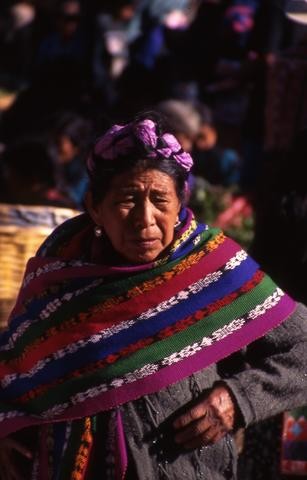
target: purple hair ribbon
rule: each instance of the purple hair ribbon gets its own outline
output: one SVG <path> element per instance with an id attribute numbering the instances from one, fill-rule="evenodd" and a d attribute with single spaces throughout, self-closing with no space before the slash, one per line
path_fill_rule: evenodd
<path id="1" fill-rule="evenodd" d="M 154 121 L 150 119 L 146 119 L 136 123 L 130 123 L 126 125 L 113 125 L 96 143 L 93 150 L 94 155 L 90 154 L 87 160 L 87 164 L 89 171 L 93 171 L 95 166 L 94 156 L 98 156 L 105 160 L 114 160 L 120 156 L 127 154 L 135 147 L 135 140 L 140 141 L 148 152 L 146 157 L 153 158 L 160 156 L 166 158 L 172 158 L 187 171 L 191 169 L 193 162 L 191 155 L 183 150 L 175 136 L 170 133 L 165 133 L 159 137 L 156 132 L 156 125 Z"/>

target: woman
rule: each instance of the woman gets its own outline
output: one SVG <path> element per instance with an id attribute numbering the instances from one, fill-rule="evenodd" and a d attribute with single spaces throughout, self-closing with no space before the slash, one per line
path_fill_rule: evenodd
<path id="1" fill-rule="evenodd" d="M 307 321 L 305 307 L 297 304 L 274 284 L 242 249 L 220 231 L 197 223 L 192 213 L 184 204 L 192 160 L 172 135 L 166 132 L 155 118 L 139 118 L 124 126 L 115 125 L 97 141 L 87 161 L 90 185 L 86 200 L 87 212 L 61 225 L 51 234 L 28 264 L 20 294 L 10 320 L 10 328 L 1 336 L 1 436 L 28 426 L 39 425 L 39 443 L 33 466 L 33 478 L 68 479 L 124 478 L 135 479 L 235 479 L 236 455 L 233 434 L 237 429 L 291 407 L 306 403 L 307 380 L 301 368 L 306 356 Z"/>

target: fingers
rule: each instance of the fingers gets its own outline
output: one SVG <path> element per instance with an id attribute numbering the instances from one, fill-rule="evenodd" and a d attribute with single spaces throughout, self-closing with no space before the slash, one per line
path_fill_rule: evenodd
<path id="1" fill-rule="evenodd" d="M 190 424 L 186 427 L 180 430 L 178 434 L 177 432 L 175 436 L 175 440 L 177 443 L 181 443 L 183 444 L 188 443 L 192 439 L 196 437 L 204 437 L 206 440 L 206 432 L 209 430 L 210 426 L 206 420 L 202 419 L 201 419 Z"/>
<path id="2" fill-rule="evenodd" d="M 234 415 L 235 411 L 233 402 L 229 392 L 225 387 L 216 387 L 207 398 L 203 399 L 195 406 L 176 419 L 173 425 L 175 429 L 183 428 L 196 420 L 208 415 L 208 412 L 213 409 L 216 417 L 220 418 L 222 422 L 228 430 L 232 429 L 234 421 Z"/>
<path id="3" fill-rule="evenodd" d="M 206 401 L 199 403 L 184 414 L 178 417 L 173 424 L 174 428 L 177 429 L 183 428 L 198 419 L 202 418 L 207 415 L 207 410 L 208 406 L 206 402 Z"/>
<path id="4" fill-rule="evenodd" d="M 189 449 L 196 448 L 219 441 L 226 433 L 232 430 L 234 424 L 235 410 L 235 406 L 230 393 L 224 386 L 216 386 L 206 398 L 201 398 L 198 404 L 176 419 L 173 425 L 176 432 L 175 437 L 175 441 L 180 444 L 185 448 Z"/>
<path id="5" fill-rule="evenodd" d="M 214 410 L 216 415 L 220 420 L 224 426 L 226 430 L 230 431 L 234 427 L 235 413 L 235 406 L 230 394 L 229 390 L 223 387 L 216 387 L 211 393 L 208 398 L 208 401 Z"/>
<path id="6" fill-rule="evenodd" d="M 187 449 L 200 447 L 207 444 L 213 443 L 219 440 L 225 435 L 226 431 L 221 423 L 218 419 L 213 417 L 207 412 L 202 418 L 192 422 L 183 428 L 178 431 L 175 436 L 175 441 L 180 444 Z"/>

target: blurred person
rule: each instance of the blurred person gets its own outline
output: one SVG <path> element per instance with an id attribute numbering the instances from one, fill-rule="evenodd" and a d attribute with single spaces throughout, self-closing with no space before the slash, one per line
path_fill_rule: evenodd
<path id="1" fill-rule="evenodd" d="M 135 13 L 136 4 L 131 0 L 122 0 L 108 6 L 102 7 L 96 14 L 96 30 L 94 60 L 94 65 L 96 82 L 104 80 L 105 75 L 104 70 L 106 69 L 111 78 L 118 78 L 129 61 L 129 40 L 128 29 Z M 102 73 L 98 74 L 100 69 L 102 69 Z"/>
<path id="2" fill-rule="evenodd" d="M 131 50 L 132 60 L 135 60 L 149 70 L 153 69 L 158 57 L 163 54 L 165 29 L 184 29 L 188 27 L 193 17 L 194 9 L 193 11 L 194 3 L 190 0 L 153 0 L 155 1 L 142 0 L 139 4 L 133 18 L 129 29 L 130 33 Z"/>
<path id="3" fill-rule="evenodd" d="M 103 2 L 92 17 L 93 31 L 92 64 L 93 86 L 95 98 L 100 106 L 102 103 L 107 108 L 112 111 L 118 99 L 119 92 L 117 86 L 117 81 L 129 63 L 129 37 L 128 30 L 135 11 L 135 2 L 131 0 L 122 0 L 118 2 Z"/>
<path id="4" fill-rule="evenodd" d="M 48 152 L 42 138 L 30 138 L 20 139 L 13 144 L 6 147 L 0 157 L 0 267 L 1 275 L 0 298 L 0 329 L 6 326 L 8 317 L 16 298 L 18 286 L 21 281 L 27 259 L 34 254 L 42 240 L 59 224 L 77 213 L 76 205 L 67 197 L 57 189 L 56 182 L 55 166 L 51 156 Z"/>
<path id="5" fill-rule="evenodd" d="M 178 139 L 185 151 L 191 152 L 193 149 L 194 142 L 198 135 L 201 123 L 201 119 L 200 115 L 191 102 L 188 101 L 170 98 L 162 101 L 156 104 L 156 110 L 161 113 L 169 124 L 170 129 Z"/>
<path id="6" fill-rule="evenodd" d="M 46 35 L 42 37 L 39 45 L 37 51 L 35 63 L 35 67 L 38 71 L 46 65 L 50 65 L 54 62 L 66 60 L 76 65 L 83 76 L 90 78 L 90 44 L 83 20 L 82 13 L 82 3 L 78 0 L 58 0 L 56 4 L 55 13 L 54 24 L 50 31 Z"/>
<path id="7" fill-rule="evenodd" d="M 307 217 L 306 162 L 307 144 L 305 88 L 306 68 L 306 2 L 270 2 L 277 12 L 274 18 L 278 20 L 277 28 L 271 30 L 271 51 L 267 63 L 266 88 L 267 94 L 265 103 L 264 144 L 265 153 L 261 173 L 262 180 L 259 184 L 255 198 L 255 233 L 250 252 L 278 283 L 286 288 L 297 299 L 306 303 L 306 277 L 307 273 L 306 262 Z M 248 480 L 261 480 L 265 477 L 269 480 L 284 480 L 307 477 L 306 439 L 307 423 L 307 412 L 306 405 L 299 409 L 288 412 L 248 429 L 246 433 L 245 445 L 239 467 L 242 477 Z M 300 25 L 296 24 L 290 20 L 298 20 Z M 282 261 L 276 260 L 282 254 Z"/>
<path id="8" fill-rule="evenodd" d="M 242 173 L 242 187 L 252 192 L 263 182 L 262 170 L 266 157 L 271 151 L 274 156 L 274 149 L 280 151 L 289 148 L 295 132 L 303 126 L 306 118 L 306 111 L 302 97 L 304 89 L 304 83 L 306 64 L 303 60 L 306 54 L 306 30 L 303 25 L 297 25 L 286 16 L 283 8 L 288 3 L 283 0 L 268 0 L 259 4 L 254 20 L 255 25 L 252 33 L 247 57 L 241 68 L 241 84 L 248 88 L 248 100 L 241 125 Z M 288 115 L 283 115 L 286 110 Z"/>
<path id="9" fill-rule="evenodd" d="M 89 143 L 93 134 L 93 124 L 89 119 L 74 112 L 59 112 L 53 121 L 53 125 L 50 130 L 50 145 L 54 154 L 54 160 L 56 165 L 57 175 L 59 180 L 57 185 L 60 191 L 66 194 L 77 207 L 82 209 L 84 196 L 87 186 L 87 178 L 85 164 L 84 155 L 88 148 Z"/>
<path id="10" fill-rule="evenodd" d="M 255 25 L 255 19 L 259 6 L 261 2 L 258 0 L 231 0 L 227 6 L 224 12 L 223 19 L 223 31 L 222 35 L 223 51 L 223 58 L 228 58 L 234 60 L 240 60 L 245 59 L 248 51 L 249 51 Z"/>
<path id="11" fill-rule="evenodd" d="M 48 29 L 43 21 L 43 32 L 37 33 L 37 47 L 34 53 L 33 75 L 29 84 L 19 92 L 15 102 L 2 116 L 0 120 L 0 139 L 6 143 L 11 143 L 16 137 L 40 133 L 42 130 L 46 131 L 50 128 L 52 118 L 57 111 L 68 110 L 81 113 L 89 112 L 92 106 L 91 101 L 91 80 L 90 41 L 86 33 L 82 15 L 81 3 L 77 0 L 58 0 L 54 6 L 54 16 L 49 15 L 51 24 Z"/>
<path id="12" fill-rule="evenodd" d="M 305 127 L 296 134 L 293 140 L 291 148 L 286 151 L 275 152 L 275 156 L 268 158 L 263 171 L 264 180 L 255 202 L 257 217 L 255 239 L 252 250 L 253 254 L 280 284 L 295 297 L 307 302 L 306 280 L 307 270 L 307 250 L 306 246 L 307 226 L 306 200 L 307 196 L 306 180 L 307 170 L 305 158 L 307 153 L 307 128 Z M 286 256 L 281 264 L 277 259 L 281 252 L 291 251 L 291 257 Z M 276 238 L 281 235 L 281 231 L 286 233 L 277 243 Z"/>
<path id="13" fill-rule="evenodd" d="M 89 94 L 89 87 L 85 71 L 80 72 L 79 66 L 72 60 L 62 58 L 42 66 L 40 70 L 36 72 L 29 86 L 20 92 L 12 105 L 7 110 L 3 112 L 0 118 L 0 140 L 5 143 L 12 143 L 17 138 L 29 135 L 36 135 L 42 133 L 46 134 L 52 126 L 53 119 L 55 115 L 64 110 L 87 114 L 91 108 L 91 100 Z"/>
<path id="14" fill-rule="evenodd" d="M 186 80 L 184 62 L 181 58 L 188 28 L 197 11 L 197 3 L 193 0 L 172 0 L 162 1 L 158 0 L 152 1 L 144 0 L 139 3 L 128 28 L 129 48 L 129 61 L 118 81 L 119 104 L 118 108 L 126 112 L 126 116 L 131 116 L 136 112 L 152 106 L 162 100 L 173 96 Z"/>
<path id="15" fill-rule="evenodd" d="M 16 91 L 28 85 L 31 80 L 35 45 L 35 36 L 36 8 L 33 2 L 25 0 L 16 0 L 3 7 L 2 18 L 0 29 L 2 31 L 0 39 L 0 82 L 9 88 Z"/>
<path id="16" fill-rule="evenodd" d="M 275 156 L 268 159 L 263 170 L 264 180 L 255 202 L 255 230 L 254 239 L 250 247 L 250 252 L 270 275 L 297 300 L 307 303 L 306 281 L 307 273 L 307 200 L 306 176 L 307 132 L 306 126 L 294 138 L 291 148 L 286 151 L 275 152 Z M 248 429 L 246 433 L 245 446 L 240 463 L 240 470 L 242 477 L 248 480 L 261 480 L 265 476 L 269 480 L 285 480 L 299 476 L 305 477 L 307 472 L 307 460 L 306 449 L 300 450 L 300 445 L 304 445 L 307 422 L 306 407 L 295 411 L 291 411 Z M 277 260 L 282 256 L 282 261 Z"/>
<path id="17" fill-rule="evenodd" d="M 44 144 L 44 140 L 36 137 L 26 137 L 17 139 L 15 143 L 6 146 L 1 156 L 1 168 L 2 186 L 0 194 L 0 201 L 3 203 L 32 205 L 30 204 L 38 204 L 73 207 L 74 203 L 66 197 L 58 190 L 56 182 L 55 165 L 51 155 Z"/>
<path id="18" fill-rule="evenodd" d="M 231 148 L 223 147 L 219 144 L 218 131 L 217 127 L 215 123 L 213 111 L 207 105 L 202 102 L 195 102 L 194 104 L 196 109 L 200 115 L 201 119 L 199 130 L 194 143 L 193 156 L 195 163 L 193 171 L 194 175 L 203 177 L 212 185 L 217 185 L 227 187 L 238 187 L 240 182 L 241 160 L 238 152 Z"/>

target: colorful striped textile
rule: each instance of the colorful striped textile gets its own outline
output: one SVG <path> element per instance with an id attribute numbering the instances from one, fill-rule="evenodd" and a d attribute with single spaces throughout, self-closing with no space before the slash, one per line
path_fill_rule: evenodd
<path id="1" fill-rule="evenodd" d="M 93 227 L 86 214 L 70 219 L 57 228 L 41 247 L 36 257 L 29 260 L 18 299 L 11 316 L 9 327 L 0 336 L 0 375 L 1 381 L 0 402 L 0 434 L 4 436 L 25 426 L 64 421 L 67 428 L 71 429 L 75 419 L 84 419 L 161 389 L 224 358 L 263 335 L 286 319 L 295 308 L 295 302 L 280 289 L 258 266 L 241 247 L 221 232 L 196 222 L 191 211 L 186 208 L 181 214 L 182 226 L 165 256 L 154 263 L 143 265 L 112 265 L 95 263 L 88 253 L 94 240 Z M 83 423 L 83 437 L 89 426 L 85 420 L 76 420 Z"/>
<path id="2" fill-rule="evenodd" d="M 284 413 L 283 416 L 282 441 L 281 458 L 281 473 L 284 475 L 297 475 L 306 478 L 307 472 L 307 406 L 303 406 Z"/>

